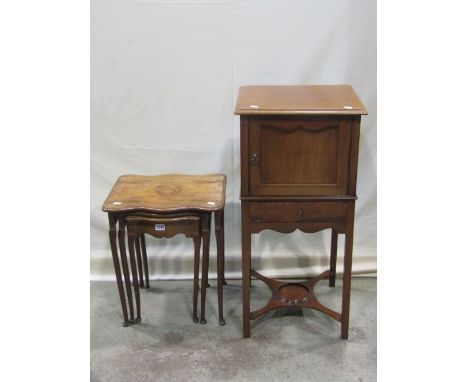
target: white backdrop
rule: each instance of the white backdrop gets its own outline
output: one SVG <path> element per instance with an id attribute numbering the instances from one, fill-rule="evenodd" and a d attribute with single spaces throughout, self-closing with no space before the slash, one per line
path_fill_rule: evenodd
<path id="1" fill-rule="evenodd" d="M 113 279 L 113 268 L 108 240 L 107 217 L 100 208 L 118 175 L 177 173 L 197 174 L 218 172 L 226 174 L 228 179 L 225 216 L 226 234 L 226 278 L 240 277 L 241 241 L 240 231 L 239 172 L 239 119 L 233 112 L 239 86 L 259 84 L 351 84 L 370 113 L 362 119 L 358 177 L 353 272 L 359 274 L 376 273 L 376 0 L 248 1 L 217 1 L 91 0 L 91 12 L 91 278 L 96 279 Z M 252 268 L 277 276 L 316 274 L 327 268 L 331 234 L 328 230 L 313 235 L 297 232 L 287 235 L 266 231 L 252 237 Z M 171 239 L 147 239 L 151 278 L 191 278 L 193 247 L 192 240 L 179 235 Z M 210 273 L 215 276 L 215 252 L 214 231 L 212 236 Z M 342 257 L 338 257 L 338 271 L 342 271 Z M 341 256 L 343 240 L 340 236 L 339 249 Z"/>

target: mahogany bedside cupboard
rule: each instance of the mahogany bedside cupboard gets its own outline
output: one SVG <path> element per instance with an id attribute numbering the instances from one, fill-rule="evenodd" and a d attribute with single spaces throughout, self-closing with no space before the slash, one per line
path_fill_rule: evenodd
<path id="1" fill-rule="evenodd" d="M 255 319 L 273 309 L 289 306 L 317 309 L 341 323 L 341 338 L 348 337 L 354 218 L 360 125 L 361 115 L 366 115 L 367 111 L 351 87 L 346 85 L 313 85 L 307 86 L 240 86 L 235 114 L 240 115 L 241 202 L 242 214 L 242 279 L 243 301 L 243 337 L 250 338 L 250 321 Z M 301 282 L 285 282 L 265 277 L 251 268 L 251 234 L 260 232 L 266 228 L 288 234 L 298 229 L 311 234 L 328 228 L 332 230 L 330 269 L 317 276 Z M 341 314 L 322 305 L 314 296 L 313 287 L 319 280 L 328 279 L 331 287 L 335 286 L 337 243 L 338 234 L 345 234 L 345 248 Z M 268 304 L 255 312 L 250 312 L 250 276 L 263 280 L 271 289 L 272 296 Z"/>

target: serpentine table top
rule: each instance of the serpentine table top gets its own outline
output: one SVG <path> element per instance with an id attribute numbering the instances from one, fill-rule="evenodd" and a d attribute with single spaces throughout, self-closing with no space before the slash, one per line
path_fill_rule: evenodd
<path id="1" fill-rule="evenodd" d="M 194 175 L 169 174 L 154 176 L 126 175 L 120 176 L 103 205 L 102 210 L 106 212 L 116 213 L 133 212 L 139 211 L 144 212 L 165 213 L 186 210 L 206 211 L 206 212 L 219 210 L 224 208 L 225 200 L 226 176 L 222 174 Z"/>

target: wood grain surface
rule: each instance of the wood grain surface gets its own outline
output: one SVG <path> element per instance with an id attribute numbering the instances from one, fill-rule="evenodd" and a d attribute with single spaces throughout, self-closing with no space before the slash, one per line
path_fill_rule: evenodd
<path id="1" fill-rule="evenodd" d="M 183 210 L 215 211 L 224 208 L 225 198 L 226 177 L 222 174 L 196 175 L 169 174 L 156 176 L 123 175 L 117 181 L 103 205 L 103 211 L 116 213 L 121 212 L 141 211 L 154 212 L 167 212 Z"/>
<path id="2" fill-rule="evenodd" d="M 345 195 L 348 182 L 350 139 L 351 116 L 242 116 L 241 119 L 248 119 L 247 125 L 248 129 L 249 190 L 251 194 L 276 196 L 283 195 L 307 195 L 311 196 L 324 195 Z"/>
<path id="3" fill-rule="evenodd" d="M 319 114 L 367 115 L 367 111 L 359 98 L 350 85 L 299 85 L 297 86 L 244 86 L 240 87 L 235 113 L 238 115 L 292 115 L 296 114 L 300 115 Z"/>

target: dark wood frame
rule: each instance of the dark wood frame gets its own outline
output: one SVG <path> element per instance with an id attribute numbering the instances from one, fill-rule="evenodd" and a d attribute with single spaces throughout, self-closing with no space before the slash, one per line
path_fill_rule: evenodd
<path id="1" fill-rule="evenodd" d="M 194 275 L 193 308 L 192 318 L 194 322 L 198 322 L 197 312 L 198 298 L 198 281 L 200 258 L 200 246 L 203 241 L 201 300 L 201 314 L 199 322 L 205 325 L 206 321 L 205 314 L 206 290 L 208 286 L 209 245 L 211 230 L 211 212 L 193 211 L 187 210 L 174 213 L 151 213 L 139 211 L 116 213 L 108 212 L 109 228 L 109 237 L 117 284 L 123 315 L 123 326 L 141 322 L 140 287 L 150 288 L 149 279 L 148 262 L 146 250 L 145 234 L 149 234 L 155 237 L 171 237 L 180 233 L 192 238 L 194 243 Z M 220 325 L 225 325 L 223 310 L 223 287 L 226 283 L 224 273 L 224 209 L 213 211 L 215 219 L 215 229 L 217 245 L 217 267 L 218 321 Z M 150 231 L 145 223 L 158 224 L 158 222 L 163 223 L 169 228 L 165 231 Z M 126 230 L 128 235 L 128 243 L 129 251 L 127 256 L 125 237 Z M 135 318 L 132 288 L 132 283 L 135 296 L 136 314 Z M 131 278 L 128 263 L 130 261 Z M 144 223 L 139 225 L 131 223 Z M 119 249 L 117 251 L 117 240 Z"/>
<path id="2" fill-rule="evenodd" d="M 290 117 L 266 115 L 262 116 L 241 115 L 240 120 L 241 201 L 242 215 L 242 288 L 243 310 L 243 337 L 250 338 L 250 321 L 255 319 L 273 309 L 290 306 L 304 307 L 319 310 L 341 323 L 341 338 L 348 339 L 352 261 L 352 257 L 357 170 L 359 145 L 360 115 L 332 116 L 308 116 Z M 311 121 L 317 118 L 326 124 L 328 118 L 331 124 L 338 119 L 345 122 L 346 133 L 340 140 L 340 145 L 345 145 L 345 157 L 340 165 L 346 164 L 346 174 L 344 187 L 339 187 L 333 192 L 322 192 L 307 193 L 318 190 L 310 189 L 304 192 L 298 187 L 285 187 L 279 192 L 272 187 L 273 192 L 258 192 L 258 186 L 252 187 L 251 178 L 252 167 L 258 165 L 259 159 L 253 155 L 250 129 L 252 121 L 254 127 L 258 125 L 258 120 L 275 121 L 279 126 L 283 121 L 286 129 L 291 128 L 288 121 Z M 287 283 L 279 280 L 270 279 L 251 269 L 251 235 L 260 232 L 266 228 L 283 233 L 290 233 L 298 229 L 307 233 L 312 233 L 327 229 L 332 229 L 330 261 L 330 269 L 318 276 L 302 282 Z M 342 299 L 341 313 L 335 312 L 319 303 L 313 292 L 314 285 L 321 279 L 328 278 L 330 287 L 335 287 L 338 234 L 345 234 L 345 242 Z M 250 289 L 252 276 L 264 281 L 271 288 L 272 296 L 268 304 L 255 312 L 250 312 Z M 268 203 L 272 202 L 285 204 L 280 211 L 287 211 L 287 217 L 275 218 Z M 292 218 L 289 213 L 291 208 L 298 208 L 298 214 Z M 307 215 L 307 211 L 304 205 L 310 205 L 309 209 L 321 213 Z M 285 292 L 298 298 L 284 298 Z M 343 203 L 342 213 L 335 203 Z"/>

